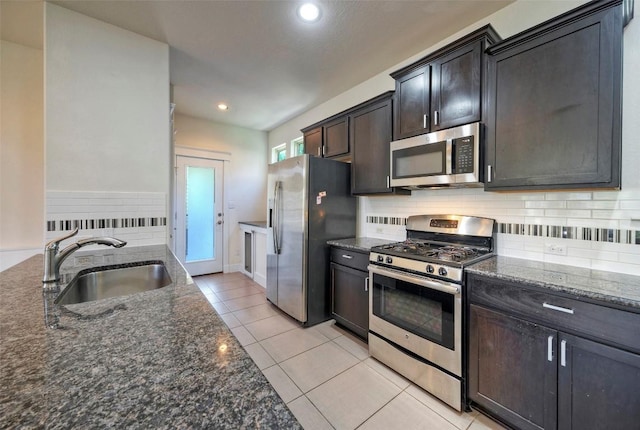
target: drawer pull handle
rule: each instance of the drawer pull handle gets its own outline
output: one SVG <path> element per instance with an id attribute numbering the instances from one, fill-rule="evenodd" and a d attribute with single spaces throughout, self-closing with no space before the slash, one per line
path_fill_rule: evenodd
<path id="1" fill-rule="evenodd" d="M 562 340 L 561 343 L 561 365 L 562 367 L 566 367 L 566 340 Z"/>
<path id="2" fill-rule="evenodd" d="M 354 257 L 350 255 L 343 254 L 342 257 L 346 259 L 351 259 Z"/>
<path id="3" fill-rule="evenodd" d="M 566 308 L 550 304 L 549 304 L 545 302 L 542 306 L 545 308 L 565 313 L 570 314 L 574 314 L 574 310 L 569 308 Z"/>
<path id="4" fill-rule="evenodd" d="M 547 358 L 549 362 L 552 362 L 553 360 L 553 336 L 549 336 L 548 339 L 548 347 Z"/>

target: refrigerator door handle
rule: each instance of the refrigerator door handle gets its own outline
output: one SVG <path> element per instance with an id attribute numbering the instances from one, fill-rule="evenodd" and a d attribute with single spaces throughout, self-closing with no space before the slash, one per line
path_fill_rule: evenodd
<path id="1" fill-rule="evenodd" d="M 274 254 L 280 254 L 280 241 L 279 234 L 280 236 L 279 227 L 280 221 L 279 217 L 280 205 L 280 181 L 276 181 L 274 188 L 274 203 L 273 230 Z"/>

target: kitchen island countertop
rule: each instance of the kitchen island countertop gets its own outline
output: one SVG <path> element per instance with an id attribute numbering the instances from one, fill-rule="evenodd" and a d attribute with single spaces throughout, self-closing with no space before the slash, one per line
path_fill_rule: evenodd
<path id="1" fill-rule="evenodd" d="M 167 247 L 163 245 L 77 253 L 71 256 L 63 266 L 63 285 L 84 266 L 73 266 L 77 260 L 92 266 L 125 264 L 136 261 L 163 261 L 173 281 L 168 287 L 124 297 L 113 298 L 62 307 L 52 307 L 51 295 L 43 293 L 41 281 L 43 270 L 43 255 L 35 256 L 1 273 L 0 278 L 0 428 L 230 428 L 301 428 L 292 414 Z M 48 307 L 48 323 L 59 323 L 59 329 L 45 328 L 45 302 Z M 88 259 L 76 259 L 82 255 L 90 255 Z"/>
<path id="2" fill-rule="evenodd" d="M 466 267 L 467 273 L 473 273 L 508 281 L 526 283 L 578 298 L 587 299 L 623 308 L 636 312 L 640 312 L 640 277 L 636 276 L 544 262 L 501 256 L 496 256 Z"/>

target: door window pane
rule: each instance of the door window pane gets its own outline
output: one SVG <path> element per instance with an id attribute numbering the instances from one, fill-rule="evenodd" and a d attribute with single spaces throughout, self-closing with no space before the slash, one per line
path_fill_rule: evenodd
<path id="1" fill-rule="evenodd" d="M 186 218 L 185 222 L 186 228 L 186 262 L 189 262 L 214 258 L 214 243 L 215 239 L 214 218 L 215 197 L 214 192 L 214 168 L 186 166 Z"/>

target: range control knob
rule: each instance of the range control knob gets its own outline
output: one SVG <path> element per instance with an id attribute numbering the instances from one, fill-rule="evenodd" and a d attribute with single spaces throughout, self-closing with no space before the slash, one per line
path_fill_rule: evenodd
<path id="1" fill-rule="evenodd" d="M 386 262 L 387 264 L 391 264 L 393 260 L 392 261 L 392 257 L 388 256 L 386 258 Z"/>
<path id="2" fill-rule="evenodd" d="M 434 268 L 431 264 L 427 265 L 426 269 L 427 273 L 434 273 Z"/>
<path id="3" fill-rule="evenodd" d="M 382 255 L 378 255 L 377 257 L 377 261 L 379 262 L 383 262 L 384 261 L 384 257 Z"/>
<path id="4" fill-rule="evenodd" d="M 447 268 L 441 267 L 440 267 L 438 271 L 439 275 L 442 276 L 446 276 L 448 273 L 446 269 Z"/>

